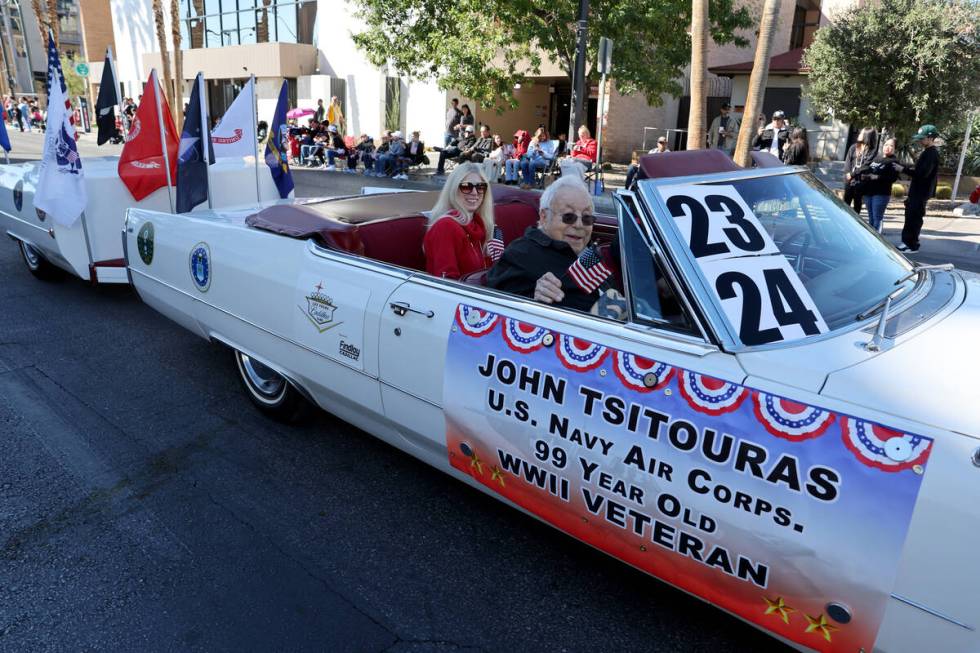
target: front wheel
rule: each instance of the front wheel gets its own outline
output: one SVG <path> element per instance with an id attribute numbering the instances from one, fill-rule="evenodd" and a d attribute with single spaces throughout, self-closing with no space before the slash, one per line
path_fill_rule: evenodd
<path id="1" fill-rule="evenodd" d="M 234 349 L 234 356 L 239 377 L 246 392 L 251 400 L 261 412 L 278 421 L 289 423 L 301 421 L 310 414 L 311 405 L 287 379 L 272 369 L 244 353 Z"/>
<path id="2" fill-rule="evenodd" d="M 18 241 L 21 253 L 26 266 L 33 276 L 41 280 L 48 281 L 59 279 L 63 277 L 63 273 L 61 269 L 55 266 L 45 259 L 41 253 L 33 246 L 23 241 Z"/>

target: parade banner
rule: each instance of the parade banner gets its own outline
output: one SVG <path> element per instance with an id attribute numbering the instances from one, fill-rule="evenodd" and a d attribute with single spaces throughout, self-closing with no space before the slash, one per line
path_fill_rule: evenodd
<path id="1" fill-rule="evenodd" d="M 900 555 L 933 442 L 925 436 L 901 432 L 856 416 L 837 413 L 573 337 L 470 306 L 459 305 L 449 340 L 443 390 L 450 464 L 483 485 L 579 539 L 783 637 L 813 649 L 829 651 L 871 651 L 895 580 Z"/>

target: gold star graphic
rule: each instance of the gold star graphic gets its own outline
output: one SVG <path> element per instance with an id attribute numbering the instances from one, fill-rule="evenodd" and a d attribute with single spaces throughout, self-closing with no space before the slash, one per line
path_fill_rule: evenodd
<path id="1" fill-rule="evenodd" d="M 797 610 L 786 605 L 782 597 L 778 597 L 775 599 L 770 599 L 766 597 L 762 597 L 768 606 L 764 613 L 767 615 L 776 613 L 787 625 L 789 621 L 789 614 L 794 612 Z"/>
<path id="2" fill-rule="evenodd" d="M 499 481 L 501 487 L 505 487 L 505 482 L 502 471 L 499 467 L 495 465 L 491 472 L 491 481 Z"/>
<path id="3" fill-rule="evenodd" d="M 817 618 L 809 615 L 804 614 L 804 615 L 809 623 L 805 631 L 807 633 L 820 631 L 827 642 L 832 642 L 830 632 L 838 630 L 838 628 L 829 624 L 827 621 L 825 616 L 821 613 Z"/>
<path id="4" fill-rule="evenodd" d="M 482 475 L 483 471 L 483 463 L 475 452 L 470 455 L 470 466 L 472 469 L 476 469 L 478 474 Z"/>

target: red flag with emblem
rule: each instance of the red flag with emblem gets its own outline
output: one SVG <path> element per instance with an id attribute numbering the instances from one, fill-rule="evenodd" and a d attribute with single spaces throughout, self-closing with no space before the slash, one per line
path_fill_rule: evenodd
<path id="1" fill-rule="evenodd" d="M 119 176 L 135 200 L 140 201 L 156 190 L 168 185 L 164 159 L 157 102 L 158 93 L 163 120 L 170 170 L 170 180 L 176 179 L 177 154 L 179 139 L 167 102 L 160 90 L 154 71 L 145 85 L 142 99 L 125 137 L 125 144 L 118 165 Z"/>

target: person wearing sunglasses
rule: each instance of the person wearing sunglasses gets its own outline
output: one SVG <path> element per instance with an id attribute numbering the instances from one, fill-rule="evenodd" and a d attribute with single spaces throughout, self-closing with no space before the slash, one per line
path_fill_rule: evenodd
<path id="1" fill-rule="evenodd" d="M 561 177 L 547 188 L 540 197 L 539 220 L 537 225 L 528 229 L 524 236 L 514 240 L 488 274 L 487 286 L 547 303 L 588 312 L 599 299 L 599 290 L 587 294 L 568 279 L 567 271 L 590 242 L 595 219 L 592 199 L 583 181 L 574 174 Z"/>
<path id="2" fill-rule="evenodd" d="M 486 249 L 494 231 L 493 202 L 488 181 L 478 163 L 466 162 L 456 166 L 448 178 L 432 211 L 428 229 L 423 242 L 427 272 L 435 276 L 453 279 L 459 279 L 473 272 L 488 268 L 492 264 Z"/>

